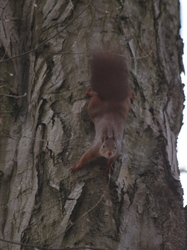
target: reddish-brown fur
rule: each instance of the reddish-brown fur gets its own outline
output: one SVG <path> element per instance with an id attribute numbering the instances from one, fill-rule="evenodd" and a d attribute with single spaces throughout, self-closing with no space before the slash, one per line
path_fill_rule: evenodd
<path id="1" fill-rule="evenodd" d="M 130 90 L 128 83 L 128 72 L 125 60 L 123 56 L 116 54 L 106 53 L 94 54 L 91 63 L 91 89 L 86 92 L 91 97 L 88 106 L 88 112 L 89 118 L 93 121 L 95 128 L 95 139 L 92 145 L 82 156 L 79 161 L 75 166 L 71 167 L 71 172 L 81 167 L 98 156 L 105 156 L 108 160 L 107 167 L 111 168 L 118 156 L 121 150 L 121 143 L 125 124 L 132 99 L 134 99 L 134 94 Z"/>

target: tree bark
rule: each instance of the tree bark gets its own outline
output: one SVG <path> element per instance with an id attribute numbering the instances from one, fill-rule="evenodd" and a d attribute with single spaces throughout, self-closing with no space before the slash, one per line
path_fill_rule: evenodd
<path id="1" fill-rule="evenodd" d="M 179 2 L 170 0 L 154 1 L 116 1 L 81 1 L 61 0 L 30 1 L 0 0 L 1 23 L 0 28 L 0 53 L 1 57 L 0 68 L 0 105 L 1 109 L 0 126 L 0 215 L 0 249 L 30 249 L 29 247 L 3 242 L 2 239 L 51 248 L 81 247 L 86 249 L 149 250 L 186 250 L 186 223 L 176 152 L 177 137 L 181 127 L 184 96 L 179 73 L 183 70 L 182 59 L 182 43 L 179 33 L 180 24 L 179 15 Z M 103 162 L 97 161 L 71 175 L 69 168 L 75 164 L 94 138 L 94 129 L 86 113 L 87 99 L 84 94 L 89 85 L 90 73 L 89 55 L 92 50 L 98 51 L 109 46 L 115 49 L 120 48 L 128 61 L 130 73 L 130 85 L 136 96 L 129 115 L 125 130 L 121 155 L 115 165 L 115 169 L 111 179 L 103 169 Z"/>

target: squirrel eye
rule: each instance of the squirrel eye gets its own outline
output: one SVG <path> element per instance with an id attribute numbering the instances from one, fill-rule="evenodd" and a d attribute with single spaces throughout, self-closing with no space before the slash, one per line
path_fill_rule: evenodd
<path id="1" fill-rule="evenodd" d="M 104 144 L 102 148 L 105 148 L 105 146 Z"/>

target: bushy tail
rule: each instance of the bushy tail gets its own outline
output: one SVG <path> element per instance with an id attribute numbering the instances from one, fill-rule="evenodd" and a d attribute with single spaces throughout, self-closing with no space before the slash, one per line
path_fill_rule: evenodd
<path id="1" fill-rule="evenodd" d="M 104 53 L 94 53 L 92 57 L 91 64 L 91 86 L 94 91 L 97 92 L 102 99 L 117 100 L 122 100 L 126 98 L 129 94 L 130 91 L 128 83 L 128 71 L 126 63 L 124 56 L 116 53 L 102 52 Z"/>

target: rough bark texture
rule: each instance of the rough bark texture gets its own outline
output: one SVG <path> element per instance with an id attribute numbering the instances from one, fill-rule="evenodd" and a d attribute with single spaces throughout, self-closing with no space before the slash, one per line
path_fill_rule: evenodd
<path id="1" fill-rule="evenodd" d="M 82 1 L 60 0 L 30 1 L 0 0 L 0 54 L 2 60 L 38 48 L 32 52 L 0 64 L 0 107 L 1 111 L 0 124 L 0 188 L 0 238 L 36 245 L 60 248 L 65 247 L 91 246 L 104 249 L 131 250 L 185 250 L 186 226 L 182 198 L 182 193 L 176 156 L 176 141 L 181 125 L 183 102 L 183 93 L 180 78 L 182 45 L 179 33 L 179 2 L 171 0 L 154 1 L 149 0 L 143 1 L 130 0 L 124 1 L 110 0 Z M 135 93 L 136 99 L 131 109 L 125 131 L 122 154 L 115 166 L 115 170 L 110 182 L 106 173 L 102 169 L 102 164 L 98 163 L 82 169 L 71 175 L 69 171 L 70 166 L 76 163 L 80 156 L 91 143 L 95 130 L 87 117 L 85 91 L 89 85 L 89 52 L 93 49 L 101 48 L 108 43 L 114 48 L 121 48 L 128 59 L 131 87 Z M 0 242 L 0 249 L 29 249 L 31 248 Z"/>

